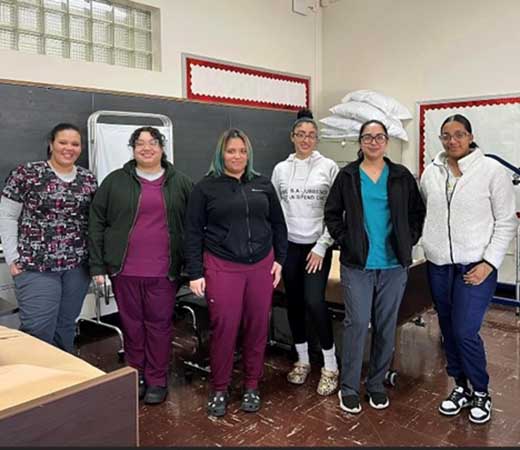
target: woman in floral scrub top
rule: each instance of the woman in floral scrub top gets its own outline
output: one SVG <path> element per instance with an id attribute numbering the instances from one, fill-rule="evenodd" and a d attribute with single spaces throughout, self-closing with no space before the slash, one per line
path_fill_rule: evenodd
<path id="1" fill-rule="evenodd" d="M 95 176 L 88 170 L 75 164 L 81 152 L 81 139 L 79 129 L 72 124 L 59 124 L 49 133 L 48 160 L 22 164 L 11 172 L 4 187 L 0 201 L 0 234 L 6 260 L 14 280 L 21 324 L 21 330 L 69 352 L 74 350 L 75 320 L 79 315 L 89 284 L 87 241 L 88 217 L 90 203 L 97 186 Z"/>

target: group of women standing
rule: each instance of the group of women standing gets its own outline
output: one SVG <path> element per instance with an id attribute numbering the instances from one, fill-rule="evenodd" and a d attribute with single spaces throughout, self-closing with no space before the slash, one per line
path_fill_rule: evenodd
<path id="1" fill-rule="evenodd" d="M 289 134 L 295 151 L 274 168 L 271 181 L 254 170 L 252 144 L 241 129 L 229 129 L 221 135 L 208 174 L 195 185 L 165 159 L 163 135 L 154 127 L 137 128 L 128 141 L 133 157 L 124 167 L 109 174 L 97 189 L 95 175 L 76 164 L 81 151 L 80 131 L 71 124 L 60 124 L 50 132 L 48 160 L 20 165 L 8 176 L 0 202 L 0 231 L 6 259 L 15 282 L 22 330 L 69 351 L 73 351 L 74 327 L 92 275 L 97 284 L 110 277 L 123 329 L 127 362 L 139 372 L 139 397 L 149 404 L 163 403 L 167 395 L 175 296 L 183 268 L 193 294 L 206 297 L 210 319 L 211 389 L 206 410 L 209 416 L 226 415 L 235 349 L 240 341 L 244 375 L 241 410 L 255 413 L 261 406 L 259 383 L 262 377 L 273 290 L 282 279 L 288 303 L 288 318 L 298 359 L 287 374 L 288 383 L 304 385 L 311 370 L 307 332 L 310 323 L 319 339 L 323 360 L 317 393 L 326 396 L 338 392 L 340 408 L 352 414 L 361 412 L 360 385 L 365 341 L 371 324 L 372 344 L 365 389 L 369 406 L 381 410 L 390 404 L 383 382 L 393 356 L 398 311 L 406 285 L 412 248 L 422 236 L 432 294 L 442 332 L 448 373 L 456 381 L 452 394 L 438 406 L 443 415 L 455 415 L 468 406 L 470 421 L 483 424 L 492 416 L 485 353 L 479 330 L 496 286 L 497 272 L 517 227 L 512 183 L 497 162 L 485 157 L 474 142 L 470 122 L 460 114 L 448 117 L 442 126 L 440 140 L 444 149 L 425 170 L 419 187 L 409 170 L 384 156 L 389 137 L 385 124 L 371 119 L 360 128 L 358 158 L 340 170 L 335 162 L 317 152 L 318 127 L 309 110 L 301 111 Z M 339 246 L 345 310 L 342 344 L 339 365 L 325 296 L 334 245 Z"/>

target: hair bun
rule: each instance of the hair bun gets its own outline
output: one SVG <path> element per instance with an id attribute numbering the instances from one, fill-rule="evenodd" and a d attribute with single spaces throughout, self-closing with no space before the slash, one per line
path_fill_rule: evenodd
<path id="1" fill-rule="evenodd" d="M 303 118 L 308 118 L 313 119 L 313 114 L 311 110 L 307 108 L 303 108 L 299 110 L 297 114 L 297 120 Z"/>

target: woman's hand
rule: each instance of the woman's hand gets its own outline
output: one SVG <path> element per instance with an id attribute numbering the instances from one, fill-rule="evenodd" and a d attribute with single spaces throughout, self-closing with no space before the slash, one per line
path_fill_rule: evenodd
<path id="1" fill-rule="evenodd" d="M 320 271 L 322 268 L 323 261 L 323 257 L 322 257 L 315 253 L 311 251 L 312 252 L 309 252 L 306 258 L 307 262 L 305 270 L 309 273 L 315 273 L 316 271 Z"/>
<path id="2" fill-rule="evenodd" d="M 279 263 L 275 261 L 273 264 L 270 274 L 273 275 L 273 288 L 276 288 L 279 282 L 280 282 L 281 276 L 282 267 Z"/>
<path id="3" fill-rule="evenodd" d="M 14 277 L 18 275 L 23 272 L 23 270 L 21 266 L 18 262 L 12 262 L 9 267 L 11 276 Z"/>
<path id="4" fill-rule="evenodd" d="M 481 262 L 473 267 L 473 268 L 464 274 L 463 279 L 466 284 L 475 285 L 479 285 L 492 273 L 493 269 L 489 264 L 485 262 Z"/>
<path id="5" fill-rule="evenodd" d="M 103 285 L 105 282 L 105 276 L 103 275 L 97 275 L 93 277 L 93 279 L 96 285 L 99 286 Z"/>
<path id="6" fill-rule="evenodd" d="M 198 278 L 200 279 L 190 281 L 189 287 L 193 294 L 197 295 L 195 296 L 203 297 L 205 293 L 205 286 L 206 288 L 205 279 L 203 278 Z"/>

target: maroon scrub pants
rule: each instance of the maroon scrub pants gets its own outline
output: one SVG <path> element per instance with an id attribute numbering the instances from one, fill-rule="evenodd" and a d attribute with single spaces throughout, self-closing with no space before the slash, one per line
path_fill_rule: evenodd
<path id="1" fill-rule="evenodd" d="M 233 357 L 239 332 L 240 330 L 242 347 L 242 358 L 245 378 L 243 387 L 256 389 L 263 374 L 264 355 L 266 348 L 273 289 L 273 275 L 270 273 L 274 262 L 273 250 L 265 258 L 255 264 L 242 264 L 224 260 L 208 252 L 204 252 L 204 275 L 206 283 L 206 292 L 210 321 L 210 351 L 211 383 L 214 391 L 225 391 L 230 383 L 233 366 Z"/>
<path id="2" fill-rule="evenodd" d="M 111 279 L 123 331 L 125 357 L 128 365 L 143 373 L 147 386 L 168 386 L 168 369 L 171 355 L 173 327 L 172 319 L 177 289 L 176 284 L 165 277 L 143 277 L 119 275 Z"/>

